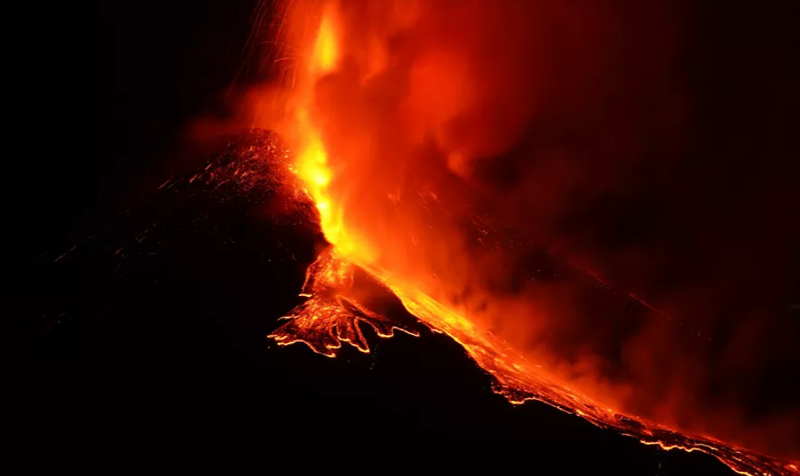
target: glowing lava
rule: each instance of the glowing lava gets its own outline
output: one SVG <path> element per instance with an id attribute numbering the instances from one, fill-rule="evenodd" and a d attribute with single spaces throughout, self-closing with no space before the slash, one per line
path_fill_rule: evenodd
<path id="1" fill-rule="evenodd" d="M 343 342 L 347 342 L 362 352 L 369 352 L 368 344 L 358 324 L 365 323 L 371 326 L 380 337 L 392 337 L 396 329 L 418 337 L 418 332 L 411 327 L 388 319 L 365 308 L 347 295 L 353 284 L 354 266 L 349 262 L 337 256 L 333 247 L 320 254 L 317 260 L 308 269 L 301 296 L 309 298 L 283 318 L 289 321 L 269 336 L 274 339 L 281 345 L 288 345 L 298 342 L 306 343 L 314 352 L 333 358 Z"/>
<path id="2" fill-rule="evenodd" d="M 364 353 L 370 351 L 358 323 L 366 323 L 373 327 L 379 336 L 388 337 L 397 329 L 413 335 L 420 335 L 414 328 L 379 315 L 362 306 L 350 292 L 355 267 L 363 269 L 400 299 L 407 310 L 434 331 L 445 333 L 460 344 L 477 364 L 495 379 L 495 390 L 516 404 L 529 400 L 537 400 L 577 415 L 600 427 L 614 429 L 648 444 L 656 444 L 666 449 L 674 448 L 711 454 L 741 474 L 760 475 L 800 474 L 795 463 L 778 461 L 704 436 L 689 435 L 632 415 L 623 414 L 561 382 L 489 330 L 469 314 L 469 309 L 447 304 L 438 296 L 434 299 L 430 284 L 410 280 L 413 274 L 398 272 L 390 263 L 400 263 L 402 258 L 385 261 L 379 251 L 384 249 L 362 229 L 352 226 L 343 213 L 354 199 L 341 189 L 333 190 L 334 183 L 347 182 L 347 171 L 332 166 L 324 133 L 325 122 L 315 111 L 319 83 L 332 72 L 343 67 L 337 2 L 311 5 L 310 11 L 302 11 L 306 29 L 310 18 L 319 19 L 312 27 L 317 32 L 312 41 L 299 42 L 301 65 L 295 75 L 297 82 L 289 129 L 285 134 L 293 139 L 297 153 L 293 170 L 301 179 L 318 212 L 321 227 L 332 248 L 322 253 L 309 269 L 302 295 L 308 299 L 282 319 L 288 320 L 270 336 L 283 346 L 302 341 L 317 353 L 332 357 L 345 341 Z M 470 94 L 470 84 L 461 78 L 449 78 L 460 87 L 451 90 L 452 97 L 438 97 L 437 108 L 461 107 L 459 101 Z M 384 52 L 378 47 L 365 62 L 378 68 L 386 61 Z M 433 60 L 417 73 L 425 77 L 437 74 L 440 62 Z M 407 8 L 395 18 L 413 17 L 416 2 L 409 2 Z M 447 160 L 456 160 L 460 153 L 454 150 Z M 370 77 L 374 74 L 374 67 L 363 76 Z M 359 138 L 349 138 L 357 146 Z M 435 194 L 429 194 L 430 200 L 437 200 Z M 435 123 L 437 117 L 427 117 Z M 448 65 L 458 69 L 455 62 Z"/>

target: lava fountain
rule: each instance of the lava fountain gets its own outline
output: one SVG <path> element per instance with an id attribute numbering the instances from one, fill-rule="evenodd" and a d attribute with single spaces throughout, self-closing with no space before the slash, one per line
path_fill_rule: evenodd
<path id="1" fill-rule="evenodd" d="M 647 7 L 621 2 L 506 2 L 407 0 L 291 1 L 277 29 L 283 84 L 258 99 L 257 123 L 278 130 L 297 151 L 292 169 L 315 204 L 320 225 L 330 245 L 309 269 L 302 295 L 307 298 L 270 337 L 282 345 L 303 342 L 316 352 L 333 358 L 344 341 L 364 352 L 370 351 L 359 324 L 365 322 L 386 338 L 396 330 L 419 336 L 414 324 L 396 322 L 367 308 L 352 287 L 354 270 L 361 269 L 400 299 L 407 310 L 429 328 L 452 337 L 495 380 L 495 390 L 515 404 L 535 399 L 653 445 L 710 453 L 741 474 L 798 474 L 797 447 L 790 437 L 799 422 L 796 407 L 743 425 L 734 387 L 703 387 L 717 367 L 699 365 L 711 344 L 715 321 L 691 318 L 720 311 L 686 298 L 686 287 L 659 285 L 680 275 L 678 263 L 657 238 L 680 211 L 673 188 L 685 175 L 692 142 L 683 131 L 691 121 L 691 104 L 677 71 L 680 43 L 669 2 L 648 2 Z M 725 372 L 739 372 L 736 359 L 721 360 Z M 692 292 L 704 294 L 709 288 L 696 284 Z"/>

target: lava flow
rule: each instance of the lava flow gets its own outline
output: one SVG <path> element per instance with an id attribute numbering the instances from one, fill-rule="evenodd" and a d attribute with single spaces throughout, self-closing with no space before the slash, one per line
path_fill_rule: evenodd
<path id="1" fill-rule="evenodd" d="M 347 342 L 362 352 L 369 352 L 368 344 L 359 326 L 360 322 L 370 324 L 379 337 L 392 337 L 395 329 L 419 337 L 419 332 L 412 327 L 387 318 L 370 311 L 351 298 L 347 297 L 347 292 L 351 289 L 354 278 L 354 266 L 348 261 L 337 256 L 334 248 L 322 252 L 316 261 L 308 269 L 301 296 L 309 299 L 283 318 L 290 321 L 269 335 L 281 345 L 303 342 L 316 352 L 329 357 L 334 357 L 342 342 Z"/>
<path id="2" fill-rule="evenodd" d="M 682 122 L 681 91 L 674 90 L 672 35 L 668 9 L 631 7 L 629 2 L 582 2 L 574 9 L 538 2 L 312 0 L 292 3 L 279 30 L 288 65 L 282 77 L 290 86 L 258 103 L 282 107 L 256 120 L 279 131 L 297 151 L 292 168 L 316 206 L 321 227 L 330 246 L 309 269 L 302 295 L 308 299 L 288 314 L 285 323 L 269 336 L 283 346 L 302 341 L 316 352 L 332 358 L 345 341 L 364 353 L 370 351 L 359 323 L 370 324 L 380 337 L 392 336 L 394 329 L 419 336 L 414 324 L 401 323 L 368 309 L 351 289 L 357 268 L 392 292 L 421 323 L 454 339 L 495 381 L 495 390 L 516 404 L 535 399 L 650 444 L 712 454 L 738 473 L 754 475 L 800 474 L 790 437 L 797 414 L 791 413 L 780 433 L 767 424 L 751 431 L 731 423 L 735 400 L 701 410 L 686 403 L 700 400 L 692 386 L 710 379 L 690 357 L 708 346 L 707 328 L 684 316 L 708 311 L 677 290 L 646 305 L 627 296 L 650 295 L 647 281 L 621 264 L 664 248 L 662 243 L 613 246 L 616 259 L 599 259 L 599 243 L 613 233 L 590 226 L 616 205 L 644 207 L 642 196 L 672 204 L 672 182 L 640 184 L 630 171 L 652 172 L 655 180 L 685 176 L 685 169 L 671 164 L 685 152 L 674 125 Z M 738 360 L 728 357 L 719 366 L 735 372 Z M 626 21 L 641 26 L 626 37 Z M 654 260 L 636 269 L 655 268 L 662 262 Z M 644 292 L 629 290 L 628 283 L 639 283 Z M 761 456 L 775 446 L 777 457 Z"/>

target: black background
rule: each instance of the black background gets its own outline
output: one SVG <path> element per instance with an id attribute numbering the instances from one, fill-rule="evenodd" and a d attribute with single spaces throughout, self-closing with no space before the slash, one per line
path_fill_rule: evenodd
<path id="1" fill-rule="evenodd" d="M 280 315 L 294 306 L 305 266 L 312 258 L 312 243 L 258 224 L 248 213 L 220 210 L 209 222 L 192 221 L 199 237 L 169 231 L 156 259 L 137 260 L 123 287 L 114 284 L 107 258 L 99 258 L 110 244 L 88 244 L 91 251 L 53 272 L 52 259 L 92 235 L 106 235 L 122 241 L 134 227 L 117 226 L 120 210 L 139 207 L 169 175 L 199 165 L 205 157 L 186 158 L 178 138 L 188 121 L 217 106 L 242 65 L 253 1 L 176 0 L 168 2 L 66 2 L 18 7 L 5 19 L 12 38 L 6 45 L 8 118 L 4 175 L 4 249 L 10 322 L 25 337 L 14 340 L 14 366 L 22 380 L 18 415 L 21 429 L 66 435 L 99 434 L 130 442 L 141 438 L 179 440 L 199 438 L 221 442 L 236 437 L 310 437 L 320 442 L 401 439 L 406 450 L 425 440 L 477 439 L 557 442 L 570 461 L 601 449 L 605 455 L 595 469 L 634 474 L 725 474 L 728 470 L 706 455 L 665 452 L 595 428 L 581 420 L 537 404 L 513 407 L 489 390 L 489 381 L 455 344 L 440 336 L 401 337 L 379 342 L 372 356 L 348 350 L 339 359 L 324 359 L 299 346 L 278 349 L 264 338 Z M 759 18 L 746 37 L 782 58 L 791 55 L 797 2 L 775 2 L 753 2 L 700 2 L 691 24 L 708 35 L 698 41 L 697 64 L 706 68 L 737 61 L 736 49 L 753 43 L 741 39 L 741 24 Z M 724 104 L 724 93 L 711 74 L 708 93 Z M 531 467 L 530 444 L 516 455 L 525 467 Z M 295 259 L 287 259 L 282 244 L 290 243 Z M 247 81 L 253 71 L 246 71 L 237 79 Z M 715 120 L 724 121 L 728 113 L 723 109 Z"/>

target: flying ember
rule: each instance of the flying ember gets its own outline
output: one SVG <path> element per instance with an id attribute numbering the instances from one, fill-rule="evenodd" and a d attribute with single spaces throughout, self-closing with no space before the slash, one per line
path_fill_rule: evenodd
<path id="1" fill-rule="evenodd" d="M 397 298 L 422 325 L 452 337 L 494 380 L 494 389 L 515 404 L 537 400 L 649 444 L 711 454 L 742 475 L 797 474 L 799 448 L 790 436 L 799 422 L 796 410 L 745 422 L 735 385 L 710 388 L 710 383 L 746 367 L 743 360 L 724 353 L 718 360 L 705 358 L 719 345 L 712 339 L 715 316 L 727 313 L 725 285 L 705 286 L 729 275 L 716 265 L 729 262 L 712 237 L 676 246 L 687 199 L 674 191 L 689 182 L 691 141 L 681 126 L 691 121 L 691 99 L 683 88 L 678 66 L 680 37 L 669 2 L 648 2 L 647 7 L 624 2 L 505 2 L 410 0 L 288 1 L 284 20 L 276 33 L 289 61 L 281 61 L 283 84 L 269 93 L 274 107 L 255 118 L 284 136 L 296 152 L 291 167 L 315 205 L 321 227 L 330 245 L 308 270 L 302 296 L 307 298 L 270 337 L 282 345 L 302 342 L 321 355 L 333 357 L 345 342 L 366 353 L 370 348 L 359 324 L 366 323 L 384 338 L 397 330 L 420 337 L 418 323 L 401 322 L 369 307 L 368 293 L 354 285 L 360 273 Z M 684 284 L 682 272 L 697 264 L 697 256 L 710 257 L 704 281 Z M 700 304 L 695 295 L 710 296 Z"/>

